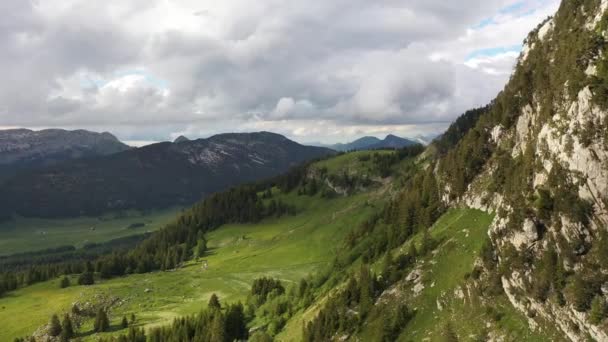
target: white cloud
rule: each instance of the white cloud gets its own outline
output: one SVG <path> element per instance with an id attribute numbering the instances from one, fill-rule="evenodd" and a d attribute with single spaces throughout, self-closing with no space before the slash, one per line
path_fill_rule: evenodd
<path id="1" fill-rule="evenodd" d="M 465 109 L 487 103 L 506 82 L 517 55 L 516 51 L 480 55 L 483 50 L 508 48 L 521 43 L 531 28 L 556 9 L 557 0 L 510 0 L 446 2 L 442 0 L 382 1 L 349 0 L 290 2 L 277 0 L 252 1 L 238 0 L 215 1 L 115 0 L 100 2 L 81 0 L 49 0 L 41 2 L 6 0 L 0 4 L 1 13 L 11 13 L 0 26 L 0 71 L 7 86 L 0 89 L 0 125 L 7 126 L 85 128 L 112 131 L 125 140 L 155 140 L 173 138 L 182 133 L 194 137 L 229 131 L 274 130 L 302 140 L 343 140 L 363 134 L 438 132 Z"/>

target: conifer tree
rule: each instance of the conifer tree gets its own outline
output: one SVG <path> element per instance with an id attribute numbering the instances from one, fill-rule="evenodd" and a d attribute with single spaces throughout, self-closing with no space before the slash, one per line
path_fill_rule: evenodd
<path id="1" fill-rule="evenodd" d="M 78 284 L 81 285 L 93 285 L 95 281 L 94 282 L 94 277 L 93 273 L 89 271 L 85 271 L 79 276 L 78 280 Z"/>
<path id="2" fill-rule="evenodd" d="M 50 322 L 48 331 L 49 335 L 55 337 L 60 335 L 62 330 L 61 324 L 59 319 L 57 315 L 55 313 L 52 317 Z"/>
<path id="3" fill-rule="evenodd" d="M 61 336 L 62 341 L 67 341 L 72 338 L 74 337 L 74 331 L 72 322 L 70 317 L 67 313 L 63 318 Z"/>
<path id="4" fill-rule="evenodd" d="M 371 277 L 367 264 L 362 264 L 360 272 L 360 278 L 359 282 L 360 286 L 360 302 L 359 300 L 361 314 L 364 316 L 367 314 L 373 305 L 373 292 L 372 290 L 373 286 Z"/>
<path id="5" fill-rule="evenodd" d="M 225 328 L 227 335 L 229 341 L 238 340 L 246 340 L 248 336 L 248 330 L 246 326 L 244 310 L 242 303 L 230 305 L 226 315 L 226 319 Z"/>
<path id="6" fill-rule="evenodd" d="M 211 324 L 211 341 L 213 341 L 222 342 L 226 340 L 225 329 L 223 318 L 220 312 L 217 312 L 214 316 L 213 320 Z"/>
<path id="7" fill-rule="evenodd" d="M 64 276 L 61 281 L 60 284 L 60 288 L 66 288 L 70 286 L 70 281 L 68 277 L 66 276 Z"/>
<path id="8" fill-rule="evenodd" d="M 408 250 L 408 254 L 414 261 L 418 256 L 418 252 L 414 243 L 410 243 L 409 252 Z"/>
<path id="9" fill-rule="evenodd" d="M 427 228 L 424 228 L 424 230 L 421 244 L 421 248 L 420 253 L 423 255 L 425 255 L 432 250 L 433 246 L 432 245 L 432 239 L 429 232 Z"/>
<path id="10" fill-rule="evenodd" d="M 590 319 L 593 324 L 597 324 L 601 323 L 606 316 L 607 310 L 606 302 L 602 297 L 598 295 L 593 300 L 591 304 L 590 315 Z"/>
<path id="11" fill-rule="evenodd" d="M 199 240 L 196 247 L 196 257 L 199 258 L 203 257 L 207 249 L 207 243 L 205 239 L 203 238 Z"/>
<path id="12" fill-rule="evenodd" d="M 128 321 L 126 316 L 123 316 L 121 323 L 121 326 L 123 329 L 128 327 L 129 325 Z"/>
<path id="13" fill-rule="evenodd" d="M 215 293 L 210 297 L 210 299 L 208 305 L 209 308 L 214 309 L 221 309 L 221 305 L 219 299 Z"/>
<path id="14" fill-rule="evenodd" d="M 574 308 L 578 311 L 583 312 L 588 310 L 593 297 L 593 293 L 589 288 L 587 284 L 580 274 L 576 273 L 572 282 L 571 287 L 572 299 L 574 303 Z"/>
<path id="15" fill-rule="evenodd" d="M 392 255 L 390 251 L 388 251 L 385 255 L 382 265 L 382 274 L 381 274 L 385 282 L 389 284 L 392 283 L 393 273 L 393 260 Z"/>

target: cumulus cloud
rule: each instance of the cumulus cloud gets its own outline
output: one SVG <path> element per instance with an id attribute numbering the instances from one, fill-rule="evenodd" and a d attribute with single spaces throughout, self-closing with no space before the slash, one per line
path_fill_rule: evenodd
<path id="1" fill-rule="evenodd" d="M 0 25 L 0 69 L 5 84 L 0 89 L 0 126 L 84 128 L 113 131 L 126 140 L 165 140 L 184 134 L 194 137 L 229 131 L 273 130 L 303 141 L 326 140 L 344 140 L 367 134 L 397 133 L 410 136 L 439 132 L 463 110 L 487 103 L 506 82 L 527 32 L 556 9 L 557 0 L 532 0 L 524 2 L 512 0 L 472 1 L 415 0 L 411 1 L 381 0 L 290 1 L 274 0 L 255 1 L 233 0 L 220 1 L 114 0 L 99 2 L 80 0 L 54 0 L 40 1 L 4 0 L 0 5 L 5 17 Z"/>

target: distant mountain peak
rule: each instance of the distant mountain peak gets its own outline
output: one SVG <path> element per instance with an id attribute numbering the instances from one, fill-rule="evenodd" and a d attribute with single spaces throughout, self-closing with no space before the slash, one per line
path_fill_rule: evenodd
<path id="1" fill-rule="evenodd" d="M 63 161 L 92 156 L 106 155 L 124 151 L 130 148 L 118 140 L 115 136 L 108 132 L 98 133 L 80 129 L 71 131 L 62 129 L 48 129 L 35 131 L 27 129 L 19 128 L 20 129 L 0 130 L 0 165 L 48 165 Z"/>
<path id="2" fill-rule="evenodd" d="M 189 141 L 191 140 L 183 135 L 181 135 L 173 141 L 175 142 L 173 143 L 180 143 Z"/>
<path id="3" fill-rule="evenodd" d="M 331 148 L 338 151 L 365 150 L 379 149 L 386 148 L 401 148 L 415 144 L 417 143 L 412 140 L 399 137 L 393 134 L 389 134 L 382 140 L 376 137 L 372 136 L 366 136 L 355 140 L 349 143 L 343 144 L 337 144 L 329 146 Z"/>

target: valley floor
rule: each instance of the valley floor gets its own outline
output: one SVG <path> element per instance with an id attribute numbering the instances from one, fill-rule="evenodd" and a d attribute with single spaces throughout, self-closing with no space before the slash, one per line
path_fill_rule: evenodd
<path id="1" fill-rule="evenodd" d="M 175 317 L 196 313 L 205 306 L 212 293 L 216 293 L 222 302 L 244 301 L 254 279 L 264 276 L 271 276 L 287 282 L 295 282 L 328 264 L 333 258 L 336 248 L 348 231 L 355 227 L 377 209 L 368 203 L 370 193 L 328 200 L 315 197 L 288 195 L 288 202 L 297 204 L 299 215 L 266 220 L 259 224 L 225 226 L 208 235 L 210 251 L 205 259 L 208 263 L 208 270 L 203 268 L 202 261 L 193 261 L 174 271 L 139 274 L 98 282 L 92 286 L 72 286 L 65 289 L 59 289 L 59 279 L 38 284 L 15 291 L 0 300 L 0 319 L 4 327 L 0 332 L 0 341 L 9 341 L 16 337 L 28 335 L 47 322 L 52 314 L 69 311 L 74 302 L 101 301 L 116 302 L 109 314 L 113 326 L 118 326 L 123 315 L 137 314 L 137 325 L 148 327 L 169 323 Z M 92 320 L 81 326 L 82 337 L 86 340 L 91 339 Z M 117 329 L 105 335 L 123 332 Z M 70 281 L 76 285 L 75 275 Z"/>
<path id="2" fill-rule="evenodd" d="M 70 245 L 79 248 L 89 243 L 99 243 L 119 238 L 151 232 L 159 229 L 176 218 L 181 209 L 177 207 L 163 210 L 151 211 L 144 213 L 136 211 L 109 214 L 99 217 L 87 217 L 60 219 L 23 218 L 19 217 L 0 223 L 0 256 L 36 251 Z"/>

